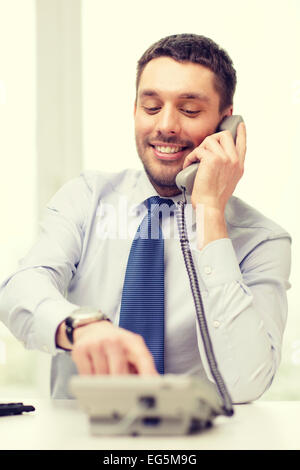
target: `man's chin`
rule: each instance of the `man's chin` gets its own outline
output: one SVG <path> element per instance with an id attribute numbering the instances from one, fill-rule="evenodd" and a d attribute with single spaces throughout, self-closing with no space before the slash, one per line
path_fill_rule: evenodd
<path id="1" fill-rule="evenodd" d="M 178 193 L 178 189 L 176 183 L 176 178 L 178 171 L 174 174 L 162 174 L 162 171 L 159 175 L 145 166 L 144 167 L 145 171 L 149 179 L 152 184 L 158 191 L 158 193 L 160 188 L 162 192 L 168 191 L 166 192 L 171 193 Z"/>

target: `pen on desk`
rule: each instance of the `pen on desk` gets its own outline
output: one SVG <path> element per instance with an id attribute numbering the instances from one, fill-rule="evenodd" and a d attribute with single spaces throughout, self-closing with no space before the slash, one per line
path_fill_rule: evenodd
<path id="1" fill-rule="evenodd" d="M 21 414 L 24 412 L 28 412 L 35 411 L 34 407 L 30 405 L 25 405 L 21 402 L 16 402 L 18 403 L 0 403 L 0 416 L 4 416 Z"/>

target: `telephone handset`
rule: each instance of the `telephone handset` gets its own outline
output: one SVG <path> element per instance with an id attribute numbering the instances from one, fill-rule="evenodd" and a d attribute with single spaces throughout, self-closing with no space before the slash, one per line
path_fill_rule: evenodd
<path id="1" fill-rule="evenodd" d="M 185 194 L 191 194 L 193 189 L 194 181 L 196 174 L 198 169 L 199 163 L 193 163 L 179 173 L 176 178 L 176 185 L 182 192 L 185 188 Z M 244 122 L 242 116 L 238 115 L 235 115 L 227 117 L 223 120 L 218 128 L 217 132 L 228 130 L 230 131 L 235 142 L 237 132 L 237 128 L 240 122 Z"/>

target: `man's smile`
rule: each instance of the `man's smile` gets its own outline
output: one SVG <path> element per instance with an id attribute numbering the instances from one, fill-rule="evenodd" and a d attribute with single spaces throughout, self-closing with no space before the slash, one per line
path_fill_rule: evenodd
<path id="1" fill-rule="evenodd" d="M 159 142 L 155 142 L 149 144 L 152 149 L 154 154 L 158 159 L 166 161 L 172 161 L 181 159 L 184 154 L 185 150 L 189 148 L 188 146 L 185 146 L 177 144 L 163 143 Z"/>

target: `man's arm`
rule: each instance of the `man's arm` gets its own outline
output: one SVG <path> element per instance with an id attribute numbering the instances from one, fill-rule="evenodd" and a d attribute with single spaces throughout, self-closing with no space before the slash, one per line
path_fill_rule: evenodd
<path id="1" fill-rule="evenodd" d="M 280 361 L 282 340 L 287 311 L 286 290 L 289 286 L 288 281 L 290 270 L 290 240 L 287 235 L 263 241 L 251 250 L 239 266 L 231 241 L 228 236 L 224 212 L 226 205 L 244 171 L 244 162 L 246 150 L 246 135 L 244 122 L 238 128 L 236 147 L 229 132 L 223 132 L 210 136 L 188 156 L 184 166 L 196 160 L 200 160 L 191 201 L 196 210 L 198 244 L 194 254 L 197 264 L 198 272 L 205 287 L 206 296 L 203 300 L 213 346 L 219 367 L 231 394 L 234 402 L 246 402 L 258 398 L 268 387 L 271 383 Z M 207 374 L 211 376 L 202 342 L 200 332 L 197 327 L 199 348 Z"/>
<path id="2" fill-rule="evenodd" d="M 1 319 L 14 335 L 29 349 L 38 349 L 53 355 L 64 352 L 62 348 L 72 350 L 72 356 L 80 372 L 85 373 L 114 373 L 126 370 L 143 374 L 156 374 L 152 357 L 141 338 L 134 334 L 113 326 L 107 322 L 96 323 L 76 329 L 74 346 L 69 344 L 64 331 L 64 320 L 81 306 L 72 303 L 64 296 L 75 275 L 80 260 L 86 227 L 85 223 L 90 211 L 91 191 L 82 177 L 66 184 L 54 197 L 48 205 L 38 241 L 28 254 L 21 262 L 20 269 L 6 280 L 0 288 L 0 309 Z M 101 361 L 108 364 L 104 369 L 98 368 Z"/>
<path id="3" fill-rule="evenodd" d="M 262 395 L 271 384 L 280 362 L 283 335 L 287 316 L 287 301 L 286 290 L 289 286 L 288 280 L 290 271 L 290 241 L 287 237 L 263 241 L 247 255 L 239 267 L 231 240 L 221 239 L 210 243 L 201 251 L 197 250 L 193 252 L 197 266 L 197 270 L 204 288 L 203 300 L 209 331 L 218 365 L 233 399 L 235 403 L 252 401 Z M 207 374 L 211 377 L 199 329 L 197 329 L 200 354 Z"/>

